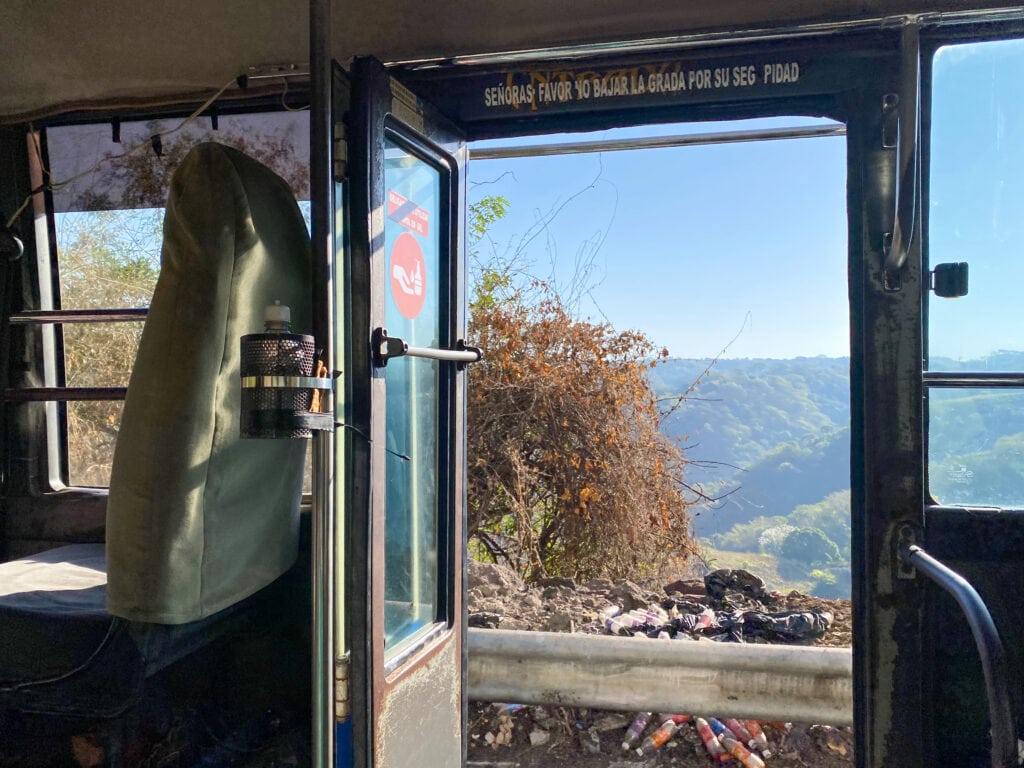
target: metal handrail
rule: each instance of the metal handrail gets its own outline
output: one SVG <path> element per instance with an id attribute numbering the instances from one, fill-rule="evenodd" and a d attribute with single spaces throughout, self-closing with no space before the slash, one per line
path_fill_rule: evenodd
<path id="1" fill-rule="evenodd" d="M 897 273 L 906 262 L 911 248 L 917 217 L 917 191 L 919 176 L 920 98 L 920 22 L 916 19 L 907 19 L 902 30 L 902 63 L 899 111 L 899 135 L 897 149 L 897 178 L 893 230 L 884 265 L 886 273 Z"/>
<path id="2" fill-rule="evenodd" d="M 52 310 L 29 310 L 12 315 L 9 319 L 10 325 L 62 324 L 83 323 L 131 322 L 140 322 L 145 320 L 148 312 L 148 308 L 124 308 L 120 309 L 74 309 Z"/>
<path id="3" fill-rule="evenodd" d="M 980 595 L 964 577 L 929 555 L 918 545 L 910 545 L 900 550 L 900 558 L 913 566 L 945 590 L 956 600 L 969 624 L 981 659 L 988 700 L 992 742 L 991 765 L 995 768 L 1016 768 L 1018 764 L 1018 745 L 1008 680 L 1010 680 L 1003 645 L 990 612 Z"/>
<path id="4" fill-rule="evenodd" d="M 1024 373 L 1010 372 L 983 372 L 971 371 L 957 372 L 929 371 L 923 373 L 923 381 L 926 386 L 933 388 L 971 388 L 975 387 L 996 388 L 1024 388 Z"/>
<path id="5" fill-rule="evenodd" d="M 125 399 L 127 387 L 26 387 L 7 389 L 3 390 L 3 401 L 15 403 L 34 402 L 108 401 L 117 401 Z"/>
<path id="6" fill-rule="evenodd" d="M 390 359 L 403 356 L 416 357 L 456 363 L 463 365 L 481 361 L 483 357 L 482 349 L 467 344 L 461 339 L 457 340 L 454 349 L 411 346 L 401 338 L 388 336 L 386 329 L 378 328 L 373 331 L 371 343 L 374 365 L 378 367 L 385 367 Z"/>

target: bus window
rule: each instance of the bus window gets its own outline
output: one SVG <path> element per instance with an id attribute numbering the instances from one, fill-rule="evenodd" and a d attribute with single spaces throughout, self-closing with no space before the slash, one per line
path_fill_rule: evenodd
<path id="1" fill-rule="evenodd" d="M 1024 280 L 1024 162 L 1024 106 L 1019 95 L 1019 82 L 1024 73 L 1024 40 L 1005 40 L 945 46 L 936 51 L 933 66 L 930 191 L 927 234 L 930 268 L 942 263 L 969 262 L 970 293 L 955 300 L 931 297 L 928 308 L 928 464 L 929 490 L 941 504 L 1024 507 L 1024 369 L 1024 328 L 1019 321 L 1019 287 Z"/>
<path id="2" fill-rule="evenodd" d="M 173 169 L 192 146 L 207 140 L 234 146 L 271 167 L 290 183 L 299 201 L 308 201 L 308 115 L 304 111 L 221 116 L 215 130 L 206 118 L 183 125 L 181 118 L 119 124 L 115 129 L 110 123 L 60 126 L 46 129 L 35 156 L 47 158 L 39 163 L 53 180 L 54 241 L 51 251 L 57 259 L 54 308 L 102 313 L 147 307 L 159 272 L 164 203 Z M 130 317 L 95 322 L 62 322 L 54 347 L 64 353 L 49 363 L 59 372 L 62 367 L 65 387 L 127 387 L 141 334 L 143 313 Z M 52 435 L 67 463 L 65 483 L 74 486 L 107 486 L 121 411 L 120 400 L 85 400 L 64 403 L 65 438 L 57 428 Z M 299 204 L 308 220 L 308 202 Z"/>

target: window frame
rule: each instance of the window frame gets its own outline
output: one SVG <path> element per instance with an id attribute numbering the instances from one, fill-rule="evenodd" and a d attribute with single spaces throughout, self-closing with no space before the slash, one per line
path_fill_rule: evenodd
<path id="1" fill-rule="evenodd" d="M 149 307 L 81 309 L 66 309 L 62 307 L 61 262 L 56 227 L 57 214 L 53 193 L 45 187 L 35 201 L 37 222 L 33 247 L 26 242 L 26 259 L 34 249 L 36 264 L 36 286 L 40 293 L 40 308 L 16 313 L 9 318 L 12 325 L 24 326 L 26 335 L 34 333 L 29 326 L 38 326 L 42 334 L 52 336 L 52 342 L 44 342 L 44 352 L 37 364 L 46 386 L 25 388 L 11 401 L 42 401 L 47 411 L 47 436 L 42 451 L 42 463 L 46 467 L 48 491 L 105 492 L 109 486 L 74 483 L 70 475 L 71 446 L 68 424 L 68 402 L 123 401 L 128 386 L 106 386 L 67 387 L 65 360 L 67 353 L 63 328 L 64 324 L 132 322 L 144 321 Z M 158 119 L 171 122 L 169 133 L 194 120 L 210 121 L 212 131 L 218 130 L 218 117 L 283 114 L 309 110 L 289 108 L 277 94 L 219 104 L 200 115 L 194 115 L 194 105 L 182 104 L 164 108 L 135 111 L 126 110 L 64 115 L 31 128 L 27 133 L 38 135 L 39 157 L 25 144 L 33 189 L 40 188 L 52 165 L 46 131 L 76 125 L 110 125 L 113 137 L 118 136 L 122 123 L 144 124 Z M 289 92 L 306 103 L 305 88 L 294 88 Z M 133 209 L 110 207 L 111 211 Z M 211 140 L 205 135 L 197 141 Z"/>
<path id="2" fill-rule="evenodd" d="M 437 438 L 436 466 L 437 488 L 436 506 L 433 523 L 436 534 L 435 590 L 432 622 L 401 638 L 390 648 L 385 647 L 384 658 L 385 675 L 401 668 L 441 633 L 450 629 L 455 625 L 452 569 L 462 566 L 454 562 L 455 458 L 454 423 L 457 377 L 455 364 L 436 361 L 437 420 L 435 426 Z M 457 251 L 454 222 L 447 213 L 455 203 L 454 187 L 456 176 L 453 160 L 439 147 L 435 146 L 389 114 L 383 122 L 383 140 L 429 166 L 438 173 L 438 282 L 438 345 L 443 348 L 453 348 L 457 334 L 452 296 L 456 293 Z M 420 360 L 395 361 L 391 365 L 404 365 Z M 387 367 L 380 369 L 385 379 L 385 394 L 387 387 Z M 386 504 L 383 523 L 386 531 L 388 523 Z M 386 421 L 386 404 L 380 417 Z"/>

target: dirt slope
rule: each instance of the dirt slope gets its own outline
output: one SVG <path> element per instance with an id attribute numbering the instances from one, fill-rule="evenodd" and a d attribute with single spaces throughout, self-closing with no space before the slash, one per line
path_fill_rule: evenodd
<path id="1" fill-rule="evenodd" d="M 622 749 L 623 736 L 635 714 L 559 707 L 511 706 L 475 701 L 470 704 L 468 765 L 508 768 L 650 768 L 654 766 L 703 767 L 714 765 L 691 722 L 683 724 L 664 748 L 644 755 Z M 527 587 L 506 567 L 473 562 L 468 568 L 470 626 L 557 632 L 606 633 L 598 614 L 613 605 L 625 611 L 665 603 L 669 594 L 657 585 L 596 580 L 580 586 L 567 579 L 550 579 L 537 587 Z M 851 729 L 811 723 L 763 724 L 772 755 L 763 761 L 770 768 L 840 768 L 853 764 L 853 738 Z M 852 642 L 850 601 L 818 599 L 794 592 L 787 595 L 764 594 L 760 600 L 739 592 L 725 597 L 725 604 L 707 595 L 704 583 L 699 580 L 671 584 L 674 598 L 701 600 L 717 608 L 779 612 L 794 611 L 826 611 L 833 617 L 824 635 L 804 644 L 848 647 Z M 716 713 L 685 713 L 707 717 Z"/>

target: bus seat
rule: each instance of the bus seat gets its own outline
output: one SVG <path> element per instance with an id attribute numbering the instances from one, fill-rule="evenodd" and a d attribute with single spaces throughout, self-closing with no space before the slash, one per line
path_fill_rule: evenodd
<path id="1" fill-rule="evenodd" d="M 241 600 L 276 579 L 293 563 L 297 553 L 298 517 L 306 444 L 299 440 L 242 440 L 239 434 L 241 390 L 239 376 L 240 336 L 262 330 L 265 307 L 277 300 L 291 307 L 293 324 L 300 329 L 311 326 L 311 271 L 307 230 L 288 183 L 261 164 L 220 144 L 204 143 L 192 149 L 175 172 L 166 211 L 161 269 L 130 381 L 114 455 L 107 514 L 108 608 L 112 614 L 134 620 L 172 624 L 195 621 Z"/>
<path id="2" fill-rule="evenodd" d="M 310 328 L 310 238 L 288 183 L 260 163 L 231 148 L 208 142 L 192 149 L 175 172 L 167 205 L 160 273 L 129 385 L 114 457 L 107 510 L 106 544 L 77 544 L 0 564 L 0 710 L 113 717 L 132 703 L 143 679 L 224 633 L 252 627 L 253 618 L 280 615 L 281 598 L 267 600 L 297 558 L 305 440 L 242 440 L 239 435 L 240 412 L 239 349 L 241 335 L 262 331 L 264 307 L 276 300 L 291 307 L 295 328 Z"/>

